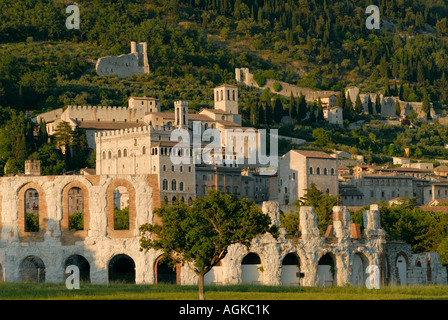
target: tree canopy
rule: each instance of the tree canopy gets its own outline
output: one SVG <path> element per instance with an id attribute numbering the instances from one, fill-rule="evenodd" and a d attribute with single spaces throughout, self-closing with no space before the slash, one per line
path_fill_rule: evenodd
<path id="1" fill-rule="evenodd" d="M 155 210 L 154 214 L 161 218 L 161 224 L 144 224 L 139 228 L 142 233 L 141 244 L 142 250 L 154 249 L 163 251 L 163 257 L 173 263 L 187 264 L 199 278 L 199 299 L 205 299 L 204 288 L 204 275 L 226 256 L 228 247 L 234 244 L 239 244 L 249 247 L 253 239 L 258 235 L 268 232 L 277 237 L 278 233 L 276 226 L 270 225 L 270 217 L 262 212 L 255 204 L 244 199 L 240 200 L 233 194 L 224 194 L 215 190 L 210 190 L 207 196 L 198 198 L 189 206 L 180 200 L 171 206 L 165 205 Z"/>

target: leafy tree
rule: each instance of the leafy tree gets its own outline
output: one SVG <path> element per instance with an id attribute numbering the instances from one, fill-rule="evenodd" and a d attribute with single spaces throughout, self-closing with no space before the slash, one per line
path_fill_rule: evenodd
<path id="1" fill-rule="evenodd" d="M 69 215 L 69 229 L 70 231 L 74 231 L 83 230 L 84 228 L 84 216 L 83 212 L 75 212 Z"/>
<path id="2" fill-rule="evenodd" d="M 314 143 L 318 146 L 322 148 L 326 147 L 330 141 L 329 140 L 329 136 L 326 130 L 322 128 L 316 128 L 315 130 L 314 128 L 312 135 L 315 140 Z"/>
<path id="3" fill-rule="evenodd" d="M 362 102 L 361 101 L 359 94 L 358 94 L 356 98 L 355 105 L 355 110 L 357 114 L 361 114 L 363 110 Z"/>
<path id="4" fill-rule="evenodd" d="M 294 97 L 292 91 L 291 94 L 288 106 L 289 111 L 289 115 L 293 120 L 297 118 L 297 109 Z"/>
<path id="5" fill-rule="evenodd" d="M 379 114 L 381 113 L 381 101 L 379 96 L 377 93 L 375 100 L 375 105 L 376 113 Z"/>
<path id="6" fill-rule="evenodd" d="M 69 158 L 68 153 L 69 155 L 69 149 L 72 143 L 73 137 L 73 131 L 69 123 L 65 121 L 61 121 L 57 126 L 55 134 L 53 135 L 57 147 L 64 150 L 67 159 Z"/>
<path id="7" fill-rule="evenodd" d="M 368 95 L 367 102 L 368 112 L 369 114 L 373 114 L 373 105 L 371 100 L 370 95 Z"/>
<path id="8" fill-rule="evenodd" d="M 324 120 L 324 116 L 322 104 L 320 97 L 318 98 L 317 111 L 317 121 L 322 121 Z"/>
<path id="9" fill-rule="evenodd" d="M 115 205 L 114 207 L 114 229 L 117 230 L 129 230 L 129 207 L 126 207 L 120 210 Z"/>
<path id="10" fill-rule="evenodd" d="M 208 196 L 198 198 L 189 206 L 182 202 L 178 202 L 171 206 L 163 206 L 154 211 L 161 219 L 162 225 L 143 224 L 140 229 L 143 235 L 141 239 L 141 249 L 146 251 L 150 249 L 162 250 L 164 258 L 172 259 L 172 263 L 187 264 L 197 276 L 199 280 L 199 298 L 205 301 L 204 284 L 204 276 L 226 256 L 228 247 L 234 244 L 240 244 L 250 248 L 251 241 L 258 235 L 268 232 L 277 237 L 279 232 L 275 226 L 270 226 L 270 218 L 261 211 L 255 204 L 244 199 L 240 200 L 233 194 L 224 194 L 215 190 L 209 190 Z"/>
<path id="11" fill-rule="evenodd" d="M 397 116 L 401 116 L 401 107 L 399 102 L 398 99 L 395 103 L 395 112 Z"/>
<path id="12" fill-rule="evenodd" d="M 281 101 L 281 98 L 277 96 L 277 97 L 274 98 L 274 113 L 273 115 L 275 123 L 279 124 L 282 118 L 283 114 L 283 105 Z"/>

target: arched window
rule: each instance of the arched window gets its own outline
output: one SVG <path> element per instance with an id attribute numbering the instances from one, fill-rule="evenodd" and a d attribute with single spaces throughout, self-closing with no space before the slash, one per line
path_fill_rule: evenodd
<path id="1" fill-rule="evenodd" d="M 25 232 L 39 232 L 39 195 L 36 189 L 29 189 L 25 191 L 25 213 L 24 211 L 25 217 Z"/>
<path id="2" fill-rule="evenodd" d="M 118 186 L 114 191 L 114 230 L 129 230 L 129 193 L 127 188 L 123 186 Z"/>
<path id="3" fill-rule="evenodd" d="M 112 158 L 112 154 L 110 150 L 108 153 L 108 159 L 111 159 Z"/>
<path id="4" fill-rule="evenodd" d="M 314 174 L 313 173 L 313 168 L 311 167 L 310 166 L 309 171 L 310 175 Z"/>
<path id="5" fill-rule="evenodd" d="M 102 155 L 102 159 L 105 160 L 106 158 L 106 152 L 103 152 Z"/>
<path id="6" fill-rule="evenodd" d="M 316 170 L 316 174 L 319 175 L 320 175 L 320 168 L 317 168 Z"/>
<path id="7" fill-rule="evenodd" d="M 84 200 L 82 188 L 74 187 L 68 191 L 68 204 L 69 226 L 69 230 L 72 231 L 84 230 Z"/>
<path id="8" fill-rule="evenodd" d="M 171 183 L 171 190 L 175 191 L 177 188 L 177 183 L 175 179 L 173 179 Z"/>
<path id="9" fill-rule="evenodd" d="M 142 154 L 145 155 L 146 153 L 146 148 L 144 145 L 142 148 Z"/>
<path id="10" fill-rule="evenodd" d="M 335 171 L 333 167 L 331 170 L 331 175 L 334 175 L 335 173 Z"/>
<path id="11" fill-rule="evenodd" d="M 179 186 L 179 191 L 183 191 L 184 186 L 182 181 L 181 183 L 180 181 Z"/>
<path id="12" fill-rule="evenodd" d="M 324 175 L 327 175 L 327 168 L 324 168 Z"/>
<path id="13" fill-rule="evenodd" d="M 127 157 L 127 149 L 124 149 L 123 154 L 124 157 Z"/>
<path id="14" fill-rule="evenodd" d="M 164 179 L 162 185 L 162 190 L 168 190 L 168 183 L 167 179 Z"/>
<path id="15" fill-rule="evenodd" d="M 121 158 L 121 150 L 118 150 L 118 158 Z"/>

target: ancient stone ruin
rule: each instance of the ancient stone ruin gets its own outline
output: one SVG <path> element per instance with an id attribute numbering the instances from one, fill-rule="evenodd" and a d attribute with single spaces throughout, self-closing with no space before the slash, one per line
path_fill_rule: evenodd
<path id="1" fill-rule="evenodd" d="M 117 57 L 108 56 L 98 59 L 96 66 L 96 71 L 99 76 L 103 75 L 107 76 L 115 74 L 120 78 L 125 78 L 137 74 L 149 73 L 149 65 L 147 47 L 147 43 L 145 42 L 141 43 L 131 42 L 131 54 L 124 54 Z"/>
<path id="2" fill-rule="evenodd" d="M 157 220 L 152 211 L 161 204 L 156 174 L 142 175 L 107 175 L 27 176 L 5 177 L 0 179 L 1 228 L 0 249 L 0 268 L 2 280 L 10 282 L 32 281 L 61 283 L 65 281 L 67 266 L 74 265 L 79 267 L 82 281 L 98 284 L 103 284 L 113 281 L 147 284 L 168 282 L 186 285 L 198 283 L 195 274 L 186 266 L 178 266 L 174 270 L 161 262 L 161 252 L 156 250 L 140 251 L 140 225 Z M 288 238 L 283 228 L 277 240 L 270 234 L 259 235 L 253 241 L 249 250 L 245 246 L 233 245 L 229 247 L 227 256 L 206 275 L 206 283 L 225 284 L 249 283 L 271 285 L 315 286 L 347 285 L 364 286 L 367 278 L 366 268 L 371 264 L 380 268 L 381 285 L 447 284 L 447 274 L 437 253 L 412 254 L 409 244 L 385 241 L 385 231 L 380 228 L 378 206 L 373 205 L 364 214 L 363 229 L 350 221 L 350 214 L 346 207 L 334 207 L 333 224 L 329 227 L 325 236 L 320 235 L 317 225 L 315 212 L 312 207 L 301 207 L 300 212 L 300 238 Z M 278 202 L 263 202 L 262 210 L 271 217 L 272 224 L 280 225 Z M 124 207 L 128 210 L 128 224 L 123 228 L 117 228 L 116 214 Z M 29 230 L 27 215 L 37 215 L 37 229 Z M 72 214 L 83 216 L 83 222 L 74 230 L 71 222 Z"/>

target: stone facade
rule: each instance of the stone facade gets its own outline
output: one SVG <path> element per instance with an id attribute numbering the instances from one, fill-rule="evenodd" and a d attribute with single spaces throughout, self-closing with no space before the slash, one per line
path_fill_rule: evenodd
<path id="1" fill-rule="evenodd" d="M 103 284 L 116 279 L 115 264 L 121 260 L 121 266 L 128 264 L 126 281 L 142 284 L 158 283 L 169 280 L 182 285 L 197 284 L 197 278 L 188 266 L 179 266 L 167 273 L 160 261 L 161 252 L 151 249 L 147 252 L 139 250 L 139 224 L 158 221 L 151 211 L 161 205 L 157 193 L 157 182 L 153 175 L 120 175 L 110 176 L 20 177 L 0 178 L 1 207 L 9 210 L 1 210 L 0 260 L 2 275 L 5 281 L 16 282 L 22 281 L 65 282 L 65 267 L 77 263 L 85 280 L 95 284 Z M 321 236 L 317 227 L 316 215 L 312 207 L 302 207 L 300 211 L 300 237 L 295 239 L 288 238 L 282 228 L 277 239 L 268 234 L 259 235 L 252 242 L 249 248 L 239 245 L 231 245 L 225 258 L 206 275 L 205 283 L 226 284 L 248 283 L 270 285 L 321 286 L 364 286 L 367 278 L 366 268 L 371 264 L 380 268 L 381 284 L 446 284 L 446 270 L 441 264 L 437 252 L 413 255 L 408 244 L 385 243 L 385 233 L 380 227 L 378 206 L 373 205 L 364 214 L 364 229 L 361 233 L 358 225 L 351 223 L 350 214 L 346 207 L 333 207 L 333 224 L 325 236 Z M 129 230 L 113 230 L 113 190 L 119 186 L 129 189 Z M 22 197 L 29 188 L 37 189 L 39 200 L 39 232 L 24 232 Z M 72 188 L 82 188 L 84 196 L 84 230 L 70 231 L 68 227 L 68 195 Z M 273 224 L 280 225 L 280 216 L 278 202 L 263 202 L 262 211 L 269 215 Z"/>
<path id="2" fill-rule="evenodd" d="M 334 196 L 338 195 L 338 171 L 337 158 L 323 152 L 300 150 L 291 150 L 279 159 L 278 180 L 278 200 L 280 204 L 286 206 L 291 204 L 303 197 L 313 182 L 319 190 L 326 192 Z"/>

